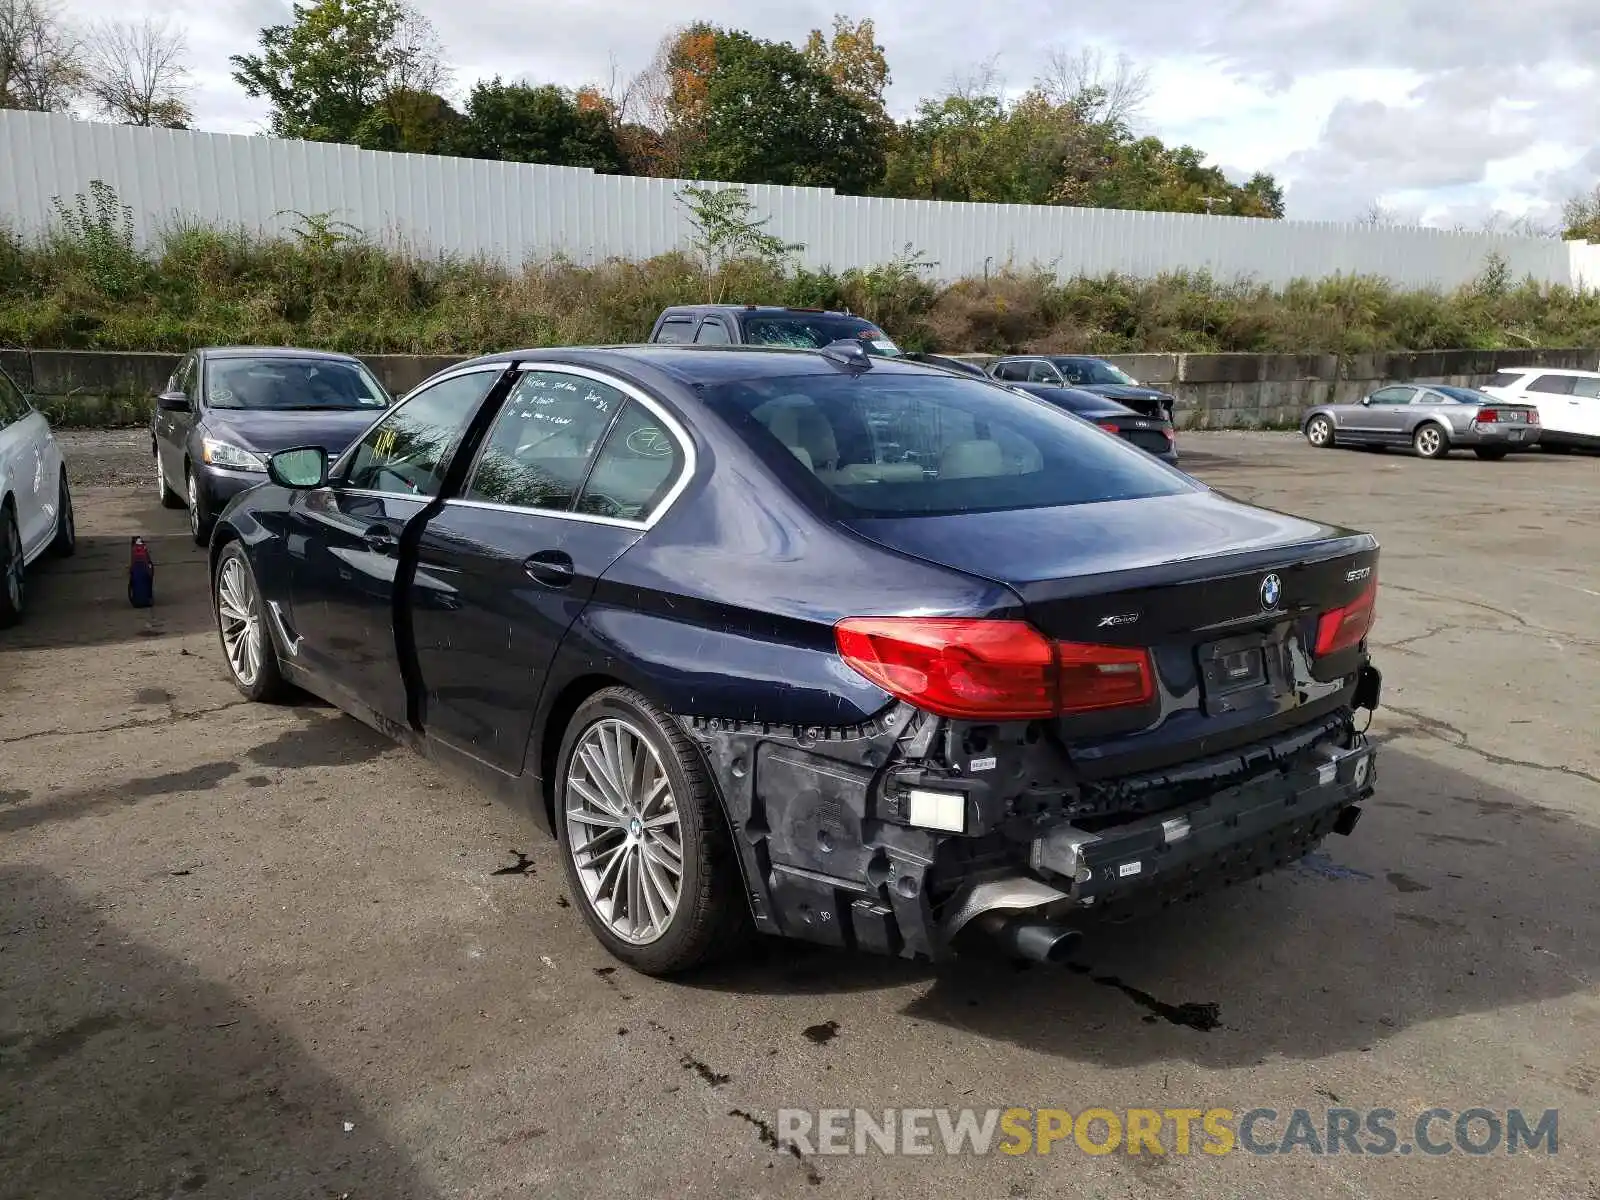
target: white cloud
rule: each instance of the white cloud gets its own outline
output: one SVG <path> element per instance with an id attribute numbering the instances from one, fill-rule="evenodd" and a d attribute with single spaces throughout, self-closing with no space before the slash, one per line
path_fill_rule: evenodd
<path id="1" fill-rule="evenodd" d="M 1028 84 L 1050 46 L 1096 45 L 1150 67 L 1155 89 L 1145 112 L 1148 130 L 1167 140 L 1192 144 L 1235 175 L 1270 169 L 1285 184 L 1290 217 L 1355 219 L 1374 202 L 1447 225 L 1500 213 L 1555 216 L 1563 198 L 1600 183 L 1600 161 L 1592 150 L 1600 106 L 1600 6 L 1592 0 L 1249 0 L 1205 8 L 1182 0 L 1018 0 L 983 12 L 956 0 L 868 0 L 848 7 L 852 17 L 874 17 L 893 72 L 890 107 L 901 115 L 993 55 L 1000 77 L 1015 88 Z M 535 8 L 512 0 L 418 0 L 450 52 L 459 91 L 492 73 L 576 86 L 639 70 L 670 25 L 694 17 L 796 42 L 832 20 L 833 0 L 702 0 L 691 13 L 648 0 L 546 0 Z M 259 27 L 288 20 L 288 0 L 65 0 L 74 17 L 126 19 L 165 14 L 187 33 L 195 89 L 192 100 L 200 127 L 241 133 L 261 130 L 267 112 L 232 82 L 228 55 L 253 51 Z"/>

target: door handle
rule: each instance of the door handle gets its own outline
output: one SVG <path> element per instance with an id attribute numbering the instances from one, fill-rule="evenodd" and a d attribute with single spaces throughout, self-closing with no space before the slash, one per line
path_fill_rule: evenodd
<path id="1" fill-rule="evenodd" d="M 399 543 L 397 539 L 387 526 L 376 525 L 368 528 L 363 534 L 362 538 L 371 550 L 381 552 L 393 549 Z"/>
<path id="2" fill-rule="evenodd" d="M 564 551 L 552 550 L 537 553 L 528 557 L 523 563 L 526 574 L 535 581 L 552 588 L 565 588 L 575 579 L 575 564 L 571 556 Z"/>

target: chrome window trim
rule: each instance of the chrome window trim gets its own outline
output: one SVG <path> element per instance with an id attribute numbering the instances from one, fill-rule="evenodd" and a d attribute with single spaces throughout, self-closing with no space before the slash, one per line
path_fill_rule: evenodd
<path id="1" fill-rule="evenodd" d="M 495 363 L 463 365 L 429 377 L 403 396 L 365 427 L 328 469 L 328 477 L 330 481 L 336 478 L 370 433 L 381 423 L 391 417 L 419 394 L 453 378 L 485 371 L 495 371 L 503 375 L 511 365 L 509 361 Z M 338 488 L 343 492 L 353 495 L 406 495 L 368 489 Z"/>
<path id="2" fill-rule="evenodd" d="M 452 497 L 445 500 L 443 505 L 552 517 L 646 531 L 653 527 L 673 506 L 692 480 L 698 464 L 698 457 L 694 441 L 678 418 L 659 401 L 634 384 L 592 368 L 559 362 L 520 361 L 515 365 L 518 373 L 534 371 L 571 375 L 610 386 L 645 408 L 664 425 L 677 444 L 683 460 L 678 476 L 649 517 L 643 520 L 624 519 L 577 512 Z M 493 431 L 492 425 L 485 436 L 485 446 Z"/>

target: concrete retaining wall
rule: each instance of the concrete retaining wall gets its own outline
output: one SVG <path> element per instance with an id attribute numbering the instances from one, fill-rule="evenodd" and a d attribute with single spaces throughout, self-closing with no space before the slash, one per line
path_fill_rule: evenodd
<path id="1" fill-rule="evenodd" d="M 1142 382 L 1171 389 L 1179 398 L 1178 424 L 1188 428 L 1294 427 L 1307 407 L 1330 400 L 1353 401 L 1384 383 L 1406 380 L 1472 385 L 1484 382 L 1502 367 L 1533 365 L 1600 370 L 1600 350 L 1564 350 L 1445 351 L 1340 357 L 1335 355 L 1156 354 L 1113 356 L 1109 359 Z M 147 419 L 153 394 L 164 384 L 179 356 L 166 353 L 0 350 L 0 363 L 60 425 L 136 424 Z M 390 391 L 401 395 L 433 373 L 462 359 L 445 356 L 373 355 L 364 359 Z M 972 361 L 985 362 L 989 356 L 971 355 Z"/>

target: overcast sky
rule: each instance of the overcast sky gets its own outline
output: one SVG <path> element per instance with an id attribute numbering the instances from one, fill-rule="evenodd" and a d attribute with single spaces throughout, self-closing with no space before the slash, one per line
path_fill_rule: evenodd
<path id="1" fill-rule="evenodd" d="M 874 18 L 893 76 L 889 106 L 899 116 L 991 56 L 1004 83 L 1020 90 L 1038 73 L 1046 49 L 1095 46 L 1112 58 L 1122 52 L 1150 70 L 1153 93 L 1144 110 L 1145 131 L 1199 148 L 1234 177 L 1271 170 L 1285 187 L 1290 218 L 1357 219 L 1378 202 L 1399 216 L 1434 224 L 1479 226 L 1494 212 L 1555 222 L 1561 201 L 1600 182 L 1600 0 L 1229 0 L 1209 6 L 1186 0 L 1016 0 L 984 10 L 967 0 L 857 0 L 847 15 Z M 697 18 L 798 44 L 810 28 L 829 28 L 838 0 L 705 0 L 686 8 L 653 0 L 419 1 L 445 43 L 459 93 L 478 77 L 496 74 L 576 87 L 644 67 L 669 24 Z M 231 81 L 228 55 L 254 51 L 258 29 L 290 17 L 286 0 L 62 0 L 76 19 L 129 19 L 164 12 L 187 32 L 198 127 L 225 132 L 259 132 L 265 112 Z"/>

